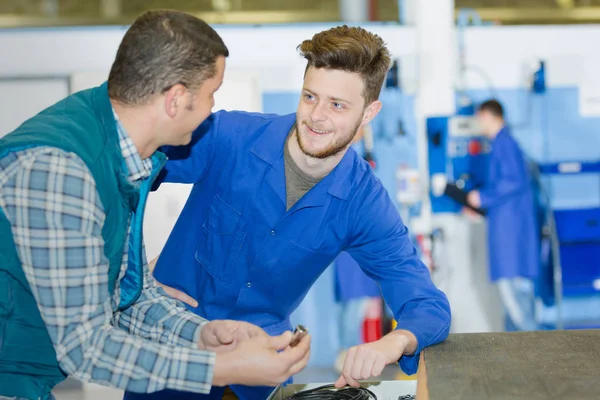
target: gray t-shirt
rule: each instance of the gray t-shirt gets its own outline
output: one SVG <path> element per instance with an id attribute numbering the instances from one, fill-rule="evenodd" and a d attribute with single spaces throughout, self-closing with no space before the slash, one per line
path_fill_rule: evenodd
<path id="1" fill-rule="evenodd" d="M 291 157 L 288 147 L 288 142 L 291 138 L 292 134 L 295 129 L 295 125 L 290 132 L 286 141 L 284 148 L 285 179 L 286 181 L 286 202 L 287 204 L 286 211 L 292 208 L 296 202 L 322 179 L 312 177 L 303 172 L 297 165 Z"/>

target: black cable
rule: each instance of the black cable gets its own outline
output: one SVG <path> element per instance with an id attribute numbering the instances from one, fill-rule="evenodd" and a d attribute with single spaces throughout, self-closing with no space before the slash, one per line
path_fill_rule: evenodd
<path id="1" fill-rule="evenodd" d="M 465 65 L 463 68 L 463 72 L 468 71 L 473 71 L 479 74 L 479 75 L 486 83 L 490 92 L 490 95 L 494 98 L 499 99 L 497 92 L 492 79 L 488 73 L 484 69 L 479 66 L 475 65 Z M 464 94 L 465 90 L 463 90 L 460 92 Z"/>
<path id="2" fill-rule="evenodd" d="M 337 390 L 333 385 L 325 385 L 315 388 L 299 392 L 285 398 L 285 400 L 377 400 L 377 396 L 373 392 L 366 388 L 361 387 L 357 388 L 351 387 L 345 387 Z M 400 395 L 397 400 L 415 400 L 415 395 Z"/>
<path id="3" fill-rule="evenodd" d="M 333 385 L 325 385 L 316 388 L 299 392 L 288 397 L 284 400 L 377 400 L 376 395 L 368 389 L 360 387 L 359 388 L 349 387 L 345 387 L 337 390 Z"/>
<path id="4" fill-rule="evenodd" d="M 514 129 L 529 128 L 533 117 L 533 93 L 528 89 L 526 96 L 523 121 L 516 123 L 509 121 L 509 126 Z M 499 100 L 499 96 L 497 92 L 491 77 L 484 69 L 477 65 L 463 65 L 462 70 L 463 75 L 467 71 L 474 71 L 485 81 L 491 97 Z M 466 96 L 466 89 L 461 89 L 457 92 L 462 95 Z"/>

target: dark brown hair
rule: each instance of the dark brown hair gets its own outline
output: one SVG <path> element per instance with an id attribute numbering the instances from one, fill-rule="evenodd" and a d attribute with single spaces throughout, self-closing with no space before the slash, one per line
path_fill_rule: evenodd
<path id="1" fill-rule="evenodd" d="M 204 80 L 214 76 L 216 59 L 220 56 L 228 57 L 229 52 L 220 36 L 205 22 L 189 14 L 177 11 L 165 10 L 153 10 L 145 13 L 136 19 L 126 33 L 120 45 L 108 79 L 108 90 L 110 98 L 129 105 L 138 105 L 146 103 L 152 95 L 164 92 L 176 84 L 182 84 L 191 90 L 198 89 Z"/>
<path id="2" fill-rule="evenodd" d="M 359 27 L 350 27 L 343 25 L 316 34 L 310 39 L 304 41 L 297 47 L 301 54 L 308 62 L 307 67 L 334 69 L 360 74 L 363 79 L 364 85 L 363 96 L 367 105 L 378 99 L 384 81 L 390 66 L 390 54 L 382 38 Z"/>
<path id="3" fill-rule="evenodd" d="M 503 108 L 499 101 L 498 101 L 494 99 L 491 99 L 486 101 L 479 105 L 478 110 L 479 111 L 487 111 L 491 113 L 493 115 L 497 117 L 503 118 L 504 117 L 504 113 Z"/>

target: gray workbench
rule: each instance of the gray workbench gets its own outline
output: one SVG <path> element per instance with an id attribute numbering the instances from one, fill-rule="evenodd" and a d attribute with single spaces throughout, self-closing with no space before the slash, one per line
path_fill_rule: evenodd
<path id="1" fill-rule="evenodd" d="M 554 331 L 466 334 L 453 334 L 443 343 L 426 349 L 424 353 L 429 400 L 563 400 L 567 399 L 586 400 L 600 400 L 600 330 L 571 330 L 569 331 Z"/>

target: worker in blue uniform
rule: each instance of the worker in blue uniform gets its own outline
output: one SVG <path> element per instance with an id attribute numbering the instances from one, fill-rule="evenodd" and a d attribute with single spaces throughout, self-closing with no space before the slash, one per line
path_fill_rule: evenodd
<path id="1" fill-rule="evenodd" d="M 319 33 L 299 46 L 300 52 L 308 62 L 297 113 L 283 116 L 219 111 L 210 116 L 195 132 L 190 146 L 163 148 L 169 158 L 161 182 L 190 183 L 194 185 L 186 204 L 159 258 L 153 273 L 156 280 L 197 300 L 191 310 L 208 319 L 225 318 L 250 321 L 272 335 L 290 328 L 290 316 L 320 275 L 342 251 L 346 251 L 379 286 L 397 321 L 397 329 L 379 340 L 350 348 L 336 386 L 358 386 L 357 380 L 379 375 L 387 364 L 398 362 L 406 373 L 416 373 L 420 353 L 424 347 L 443 341 L 449 333 L 451 317 L 447 297 L 432 283 L 429 272 L 417 255 L 406 228 L 388 194 L 367 162 L 349 147 L 357 131 L 376 117 L 381 107 L 378 97 L 390 63 L 390 54 L 381 38 L 361 28 L 342 26 Z M 265 400 L 273 388 L 233 386 L 226 388 L 214 388 L 208 398 L 221 399 L 226 389 L 241 399 Z M 150 395 L 125 394 L 126 399 L 177 399 L 206 398 L 173 391 L 165 391 Z"/>
<path id="2" fill-rule="evenodd" d="M 507 324 L 519 330 L 532 330 L 536 328 L 534 313 L 534 284 L 539 275 L 540 265 L 540 235 L 536 213 L 533 188 L 528 166 L 524 155 L 505 123 L 503 106 L 497 100 L 487 100 L 478 107 L 477 117 L 482 133 L 492 140 L 489 158 L 488 175 L 484 186 L 469 193 L 467 197 L 470 206 L 487 210 L 488 226 L 488 244 L 490 275 L 491 281 L 496 282 L 507 314 Z"/>

